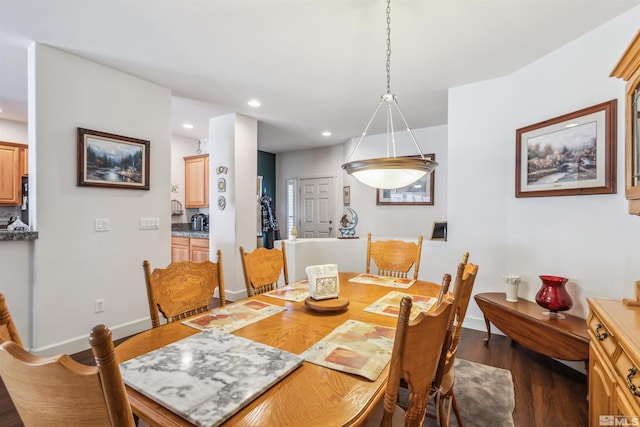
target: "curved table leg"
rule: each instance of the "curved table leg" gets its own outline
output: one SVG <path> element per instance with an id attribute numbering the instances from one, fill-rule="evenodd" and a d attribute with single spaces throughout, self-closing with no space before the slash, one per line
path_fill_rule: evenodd
<path id="1" fill-rule="evenodd" d="M 490 323 L 489 319 L 488 319 L 485 314 L 484 318 L 486 326 L 487 332 L 487 337 L 483 339 L 485 345 L 487 345 L 491 337 L 491 330 Z"/>

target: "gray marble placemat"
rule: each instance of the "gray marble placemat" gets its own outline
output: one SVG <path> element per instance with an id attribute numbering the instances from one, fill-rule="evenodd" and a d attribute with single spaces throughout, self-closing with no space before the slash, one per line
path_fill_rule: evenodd
<path id="1" fill-rule="evenodd" d="M 211 427 L 219 425 L 302 364 L 304 360 L 301 356 L 224 332 L 213 330 L 207 330 L 119 364 L 123 379 L 126 384 L 198 426 Z"/>

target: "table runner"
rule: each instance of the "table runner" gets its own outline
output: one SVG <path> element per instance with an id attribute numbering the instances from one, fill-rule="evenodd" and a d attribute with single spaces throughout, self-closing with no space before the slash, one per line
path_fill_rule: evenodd
<path id="1" fill-rule="evenodd" d="M 306 298 L 310 296 L 309 287 L 309 283 L 307 279 L 303 279 L 303 280 L 295 282 L 285 287 L 264 293 L 263 295 L 270 297 L 296 302 L 303 302 Z"/>
<path id="2" fill-rule="evenodd" d="M 121 363 L 120 369 L 125 383 L 197 426 L 206 427 L 218 426 L 303 363 L 302 357 L 264 344 L 216 330 L 207 330 Z"/>
<path id="3" fill-rule="evenodd" d="M 362 273 L 355 277 L 349 279 L 350 282 L 376 285 L 390 287 L 406 289 L 412 286 L 417 280 L 405 278 L 399 278 L 366 273 Z"/>
<path id="4" fill-rule="evenodd" d="M 390 361 L 395 333 L 395 329 L 353 320 L 347 320 L 320 341 L 301 354 L 306 361 L 335 370 L 359 375 L 372 381 L 376 380 L 385 367 Z"/>
<path id="5" fill-rule="evenodd" d="M 270 304 L 257 300 L 247 300 L 222 307 L 214 309 L 209 313 L 183 321 L 182 323 L 188 326 L 201 330 L 214 329 L 226 332 L 232 332 L 270 316 L 286 310 L 285 307 Z"/>
<path id="6" fill-rule="evenodd" d="M 412 320 L 422 311 L 427 312 L 436 304 L 437 298 L 419 295 L 409 294 L 396 291 L 391 291 L 383 297 L 364 309 L 364 311 L 388 316 L 397 317 L 399 312 L 401 300 L 404 296 L 409 295 L 412 300 L 412 306 L 410 314 L 410 320 Z"/>

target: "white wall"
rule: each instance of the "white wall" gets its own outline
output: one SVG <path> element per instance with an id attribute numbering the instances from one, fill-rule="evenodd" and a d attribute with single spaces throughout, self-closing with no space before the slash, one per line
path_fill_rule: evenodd
<path id="1" fill-rule="evenodd" d="M 222 252 L 226 297 L 232 301 L 236 301 L 246 296 L 239 246 L 243 246 L 249 252 L 256 247 L 257 224 L 255 218 L 256 207 L 257 155 L 257 119 L 239 114 L 232 114 L 210 119 L 209 139 L 216 142 L 210 145 L 210 247 L 211 257 L 215 260 L 215 252 L 220 248 Z M 226 191 L 220 192 L 217 188 L 217 178 L 226 178 Z M 218 199 L 221 195 L 227 202 L 223 210 L 218 207 Z M 222 165 L 228 168 L 227 172 L 218 174 L 216 169 Z"/>
<path id="2" fill-rule="evenodd" d="M 432 220 L 446 219 L 447 151 L 446 152 L 447 126 L 439 126 L 430 128 L 413 130 L 423 153 L 436 153 L 436 159 L 440 164 L 435 172 L 434 206 L 376 206 L 376 190 L 366 186 L 344 172 L 341 166 L 348 159 L 356 140 L 351 140 L 342 145 L 283 153 L 276 155 L 277 189 L 279 195 L 285 195 L 285 180 L 292 178 L 309 178 L 323 176 L 336 176 L 337 195 L 341 195 L 343 186 L 351 186 L 351 202 L 349 206 L 358 213 L 359 221 L 356 230 L 358 235 L 366 236 L 369 231 L 375 235 L 393 235 L 407 237 L 416 237 L 416 223 L 420 223 L 420 233 L 426 237 L 431 235 Z M 386 135 L 374 135 L 365 137 L 352 160 L 375 157 L 386 157 L 385 146 Z M 418 154 L 416 146 L 399 143 L 398 156 Z M 285 216 L 284 197 L 280 196 L 277 212 L 278 218 Z M 339 196 L 336 218 L 340 218 L 346 211 Z M 398 141 L 408 138 L 407 132 L 397 132 L 396 137 Z"/>
<path id="3" fill-rule="evenodd" d="M 624 83 L 608 76 L 637 29 L 640 18 L 640 6 L 507 77 L 451 89 L 449 99 L 449 195 L 450 245 L 458 251 L 470 250 L 472 261 L 480 266 L 475 292 L 503 291 L 501 275 L 511 273 L 522 275 L 519 296 L 533 301 L 541 283 L 538 276 L 544 274 L 569 277 L 567 288 L 574 301 L 573 313 L 584 318 L 588 312 L 586 297 L 605 297 L 619 299 L 632 294 L 633 282 L 640 277 L 638 258 L 639 218 L 628 215 L 624 191 Z M 618 98 L 617 143 L 617 194 L 531 198 L 515 198 L 515 131 L 519 128 L 609 100 Z M 479 320 L 482 316 L 475 304 L 471 304 L 467 316 Z"/>
<path id="4" fill-rule="evenodd" d="M 0 119 L 0 141 L 7 142 L 17 143 L 22 144 L 28 144 L 28 129 L 26 123 L 10 120 Z"/>
<path id="5" fill-rule="evenodd" d="M 31 346 L 35 352 L 45 354 L 86 350 L 89 329 L 102 322 L 111 328 L 116 338 L 148 328 L 148 308 L 141 261 L 148 259 L 152 265 L 167 265 L 170 260 L 170 125 L 171 105 L 170 92 L 164 88 L 47 46 L 35 44 L 29 48 L 29 131 L 31 192 L 37 203 L 35 225 L 39 233 L 32 262 L 33 273 L 32 340 Z M 77 127 L 86 128 L 150 141 L 150 191 L 76 186 Z M 139 218 L 155 217 L 160 219 L 160 230 L 138 230 Z M 95 218 L 110 218 L 111 230 L 107 232 L 95 232 Z M 105 299 L 105 312 L 94 314 L 94 300 Z M 16 283 L 12 286 L 26 287 L 30 284 Z"/>
<path id="6" fill-rule="evenodd" d="M 419 278 L 440 283 L 443 272 L 453 273 L 462 253 L 468 250 L 471 254 L 470 261 L 480 265 L 475 292 L 504 291 L 501 275 L 510 273 L 522 275 L 520 296 L 533 301 L 540 286 L 539 274 L 561 275 L 570 278 L 567 288 L 574 299 L 573 314 L 586 318 L 587 311 L 586 298 L 592 296 L 619 298 L 631 296 L 633 282 L 640 277 L 638 258 L 640 219 L 628 215 L 624 189 L 624 83 L 608 76 L 637 30 L 640 19 L 640 6 L 509 76 L 449 90 L 449 125 L 414 131 L 424 153 L 434 152 L 440 165 L 436 170 L 435 207 L 375 206 L 375 191 L 359 183 L 341 171 L 340 166 L 350 154 L 353 141 L 345 144 L 341 153 L 334 147 L 277 155 L 278 189 L 282 192 L 285 179 L 298 176 L 336 174 L 341 185 L 351 185 L 351 205 L 359 214 L 358 235 L 366 238 L 367 231 L 377 235 L 406 237 L 421 234 L 429 239 L 433 220 L 448 220 L 448 242 L 425 241 Z M 618 194 L 609 195 L 573 196 L 515 199 L 515 130 L 521 127 L 609 100 L 618 97 Z M 484 329 L 481 312 L 472 301 L 467 316 L 467 326 Z M 372 150 L 372 141 L 380 136 L 366 137 L 359 150 Z M 379 152 L 360 151 L 353 159 L 385 155 Z M 278 215 L 284 215 L 284 198 L 279 197 Z M 364 260 L 365 254 L 353 254 Z"/>

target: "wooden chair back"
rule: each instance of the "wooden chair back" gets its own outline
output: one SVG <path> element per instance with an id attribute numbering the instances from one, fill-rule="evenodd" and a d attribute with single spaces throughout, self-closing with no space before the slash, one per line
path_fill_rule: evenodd
<path id="1" fill-rule="evenodd" d="M 149 261 L 145 260 L 143 264 L 151 321 L 154 328 L 160 326 L 160 318 L 159 313 L 161 313 L 168 323 L 208 311 L 216 289 L 218 289 L 220 303 L 223 307 L 226 303 L 221 250 L 217 250 L 217 263 L 209 261 L 196 262 L 187 260 L 172 263 L 165 268 L 155 268 L 152 273 Z"/>
<path id="2" fill-rule="evenodd" d="M 413 279 L 417 280 L 420 264 L 421 252 L 423 237 L 418 235 L 418 243 L 408 242 L 400 240 L 372 241 L 371 237 L 371 233 L 368 233 L 367 248 L 366 273 L 370 273 L 372 259 L 378 269 L 377 274 L 387 276 L 403 278 L 407 278 L 409 271 L 413 265 Z"/>
<path id="3" fill-rule="evenodd" d="M 460 412 L 453 392 L 454 378 L 454 364 L 463 323 L 471 296 L 477 274 L 478 266 L 467 262 L 458 264 L 453 292 L 453 307 L 447 325 L 445 338 L 432 386 L 432 392 L 436 397 L 436 412 L 435 416 L 440 426 L 448 426 L 450 422 L 451 409 L 454 410 L 459 425 L 463 425 Z M 468 257 L 463 257 L 463 261 L 468 261 Z M 444 409 L 448 402 L 448 410 Z"/>
<path id="4" fill-rule="evenodd" d="M 245 252 L 242 246 L 239 248 L 241 256 L 247 294 L 249 297 L 253 295 L 259 294 L 276 289 L 278 286 L 278 280 L 282 274 L 284 277 L 284 282 L 285 286 L 289 284 L 285 242 L 281 241 L 281 250 L 277 248 L 267 249 L 263 247 L 255 249 L 251 252 Z"/>
<path id="5" fill-rule="evenodd" d="M 7 341 L 12 341 L 16 342 L 19 346 L 23 346 L 17 330 L 10 314 L 4 295 L 0 293 L 0 343 Z"/>
<path id="6" fill-rule="evenodd" d="M 115 356 L 111 333 L 105 325 L 99 325 L 92 329 L 89 340 L 97 366 L 89 366 L 78 363 L 67 355 L 44 358 L 36 357 L 14 342 L 9 341 L 0 345 L 0 375 L 24 425 L 28 427 L 64 427 L 85 425 L 90 426 L 131 427 L 135 426 L 125 388 Z"/>
<path id="7" fill-rule="evenodd" d="M 421 426 L 425 416 L 427 403 L 445 336 L 447 324 L 452 308 L 452 301 L 448 296 L 434 311 L 429 313 L 421 312 L 414 320 L 408 321 L 412 304 L 410 296 L 404 296 L 401 302 L 391 359 L 388 381 L 383 403 L 382 427 L 390 427 L 396 409 L 401 379 L 406 381 L 409 391 L 409 405 L 405 413 L 405 426 Z"/>
<path id="8" fill-rule="evenodd" d="M 459 339 L 462 331 L 462 324 L 465 318 L 478 270 L 478 266 L 471 263 L 464 264 L 460 263 L 457 270 L 453 291 L 454 295 L 454 306 L 449 323 L 452 325 L 451 339 L 447 347 L 447 355 L 445 372 L 452 366 L 457 352 Z"/>

